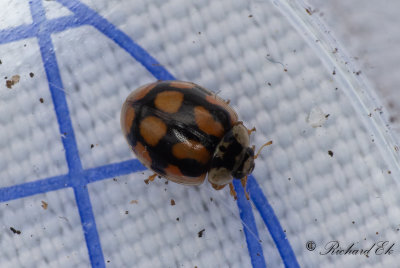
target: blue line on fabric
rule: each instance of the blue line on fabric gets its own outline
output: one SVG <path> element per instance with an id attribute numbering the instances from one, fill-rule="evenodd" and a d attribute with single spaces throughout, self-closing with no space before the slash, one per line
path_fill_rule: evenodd
<path id="1" fill-rule="evenodd" d="M 262 247 L 260 241 L 257 228 L 251 206 L 250 201 L 246 199 L 245 193 L 240 180 L 233 180 L 234 187 L 237 194 L 237 203 L 239 210 L 240 216 L 243 223 L 243 227 L 246 239 L 248 250 L 251 260 L 252 266 L 258 268 L 262 268 L 266 267 L 266 265 Z"/>
<path id="2" fill-rule="evenodd" d="M 28 182 L 7 187 L 0 188 L 0 202 L 4 202 L 47 192 L 58 190 L 73 186 L 70 182 L 70 174 L 65 174 L 37 180 L 32 182 Z M 80 185 L 83 185 L 97 181 L 129 174 L 147 169 L 136 159 L 132 159 L 126 161 L 97 167 L 85 170 L 83 170 L 81 177 L 83 183 Z"/>
<path id="3" fill-rule="evenodd" d="M 37 36 L 42 59 L 49 85 L 60 132 L 63 136 L 62 140 L 65 151 L 66 159 L 69 170 L 69 179 L 70 183 L 75 184 L 74 191 L 82 225 L 83 231 L 87 246 L 90 260 L 92 267 L 105 267 L 104 258 L 90 200 L 89 194 L 85 185 L 79 185 L 83 179 L 82 172 L 82 166 L 72 124 L 64 91 L 60 90 L 63 86 L 54 49 L 51 38 L 51 33 L 46 31 L 38 30 Z M 46 21 L 44 8 L 42 4 L 42 0 L 29 1 L 32 15 L 33 23 L 36 27 L 40 27 Z"/>
<path id="4" fill-rule="evenodd" d="M 39 28 L 37 23 L 34 23 L 26 25 L 22 25 L 8 29 L 4 29 L 0 30 L 0 44 L 3 44 L 21 40 L 36 37 L 38 34 L 39 30 L 43 32 L 48 34 L 55 33 L 67 30 L 67 29 L 72 28 L 79 27 L 83 25 L 82 21 L 77 20 L 75 16 L 71 15 L 63 17 L 42 21 Z"/>
<path id="5" fill-rule="evenodd" d="M 259 212 L 271 235 L 276 245 L 282 259 L 284 263 L 285 267 L 300 267 L 297 261 L 296 257 L 288 240 L 272 208 L 257 182 L 251 174 L 248 178 L 247 189 L 250 195 L 252 201 L 256 207 Z"/>
<path id="6" fill-rule="evenodd" d="M 70 173 L 76 173 L 81 172 L 82 168 L 72 124 L 64 91 L 59 89 L 64 88 L 62 83 L 59 69 L 54 49 L 51 38 L 50 33 L 43 31 L 38 31 L 38 35 L 37 35 L 40 51 L 52 98 L 57 119 L 59 126 L 59 130 L 62 135 L 62 140 L 64 147 L 69 170 Z M 45 21 L 45 12 L 42 5 L 41 0 L 35 0 L 30 2 L 33 20 L 36 27 L 39 27 Z"/>
<path id="7" fill-rule="evenodd" d="M 90 183 L 101 180 L 109 178 L 114 177 L 125 175 L 135 172 L 147 170 L 147 168 L 142 165 L 137 159 L 133 159 L 126 161 L 94 168 L 82 171 L 85 178 L 86 183 Z"/>
<path id="8" fill-rule="evenodd" d="M 155 77 L 160 80 L 176 80 L 166 69 L 161 66 L 157 60 L 152 57 L 149 53 L 137 44 L 126 34 L 120 30 L 104 18 L 99 15 L 98 13 L 82 3 L 76 0 L 55 0 L 72 11 L 81 23 L 90 24 L 125 50 L 140 63 Z"/>
<path id="9" fill-rule="evenodd" d="M 13 200 L 34 195 L 44 193 L 51 191 L 62 189 L 69 186 L 69 175 L 60 175 L 56 176 L 31 182 L 28 182 L 16 185 L 5 187 L 0 188 L 0 202 L 4 202 Z"/>
<path id="10" fill-rule="evenodd" d="M 74 189 L 75 197 L 77 204 L 84 234 L 92 267 L 100 268 L 105 267 L 103 252 L 101 246 L 100 241 L 93 212 L 87 185 L 75 186 Z"/>

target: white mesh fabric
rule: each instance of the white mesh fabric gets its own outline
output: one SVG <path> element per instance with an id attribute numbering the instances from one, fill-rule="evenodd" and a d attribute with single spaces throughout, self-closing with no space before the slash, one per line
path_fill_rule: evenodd
<path id="1" fill-rule="evenodd" d="M 344 248 L 354 242 L 357 248 L 366 248 L 381 240 L 393 242 L 399 226 L 397 168 L 391 160 L 398 152 L 384 132 L 379 105 L 372 108 L 367 89 L 356 74 L 344 72 L 345 63 L 332 61 L 343 56 L 341 51 L 328 50 L 325 37 L 305 9 L 294 1 L 272 3 L 268 1 L 166 1 L 118 1 L 88 0 L 83 2 L 125 33 L 157 60 L 178 79 L 195 82 L 216 92 L 223 98 L 229 99 L 246 126 L 258 128 L 251 140 L 257 147 L 272 139 L 273 144 L 265 149 L 257 160 L 254 175 L 271 204 L 301 267 L 394 267 L 398 257 L 398 251 L 387 257 L 371 253 L 368 259 L 364 256 L 319 255 L 326 243 L 337 239 Z M 143 182 L 152 173 L 145 171 L 89 183 L 88 188 L 106 267 L 250 267 L 251 263 L 237 207 L 227 189 L 216 192 L 207 184 L 197 187 L 187 187 L 157 179 L 148 185 Z M 117 163 L 134 158 L 120 131 L 119 116 L 121 106 L 128 93 L 143 84 L 157 80 L 140 63 L 99 30 L 89 25 L 61 30 L 51 35 L 63 85 L 70 116 L 83 169 L 89 169 Z M 4 187 L 68 173 L 63 145 L 38 45 L 35 38 L 0 44 L 0 77 L 8 77 L 0 86 L 0 186 Z M 68 188 L 0 203 L 0 218 L 3 232 L 0 256 L 0 267 L 88 267 L 91 263 L 72 190 Z M 266 264 L 270 267 L 283 267 L 283 263 L 264 223 L 254 210 Z M 0 17 L 0 30 L 31 23 L 29 5 L 28 1 Z M 70 15 L 74 13 L 57 2 L 42 1 L 48 20 Z M 22 77 L 11 89 L 6 87 L 6 80 L 17 74 Z M 306 241 L 315 241 L 317 248 L 313 251 L 306 250 Z M 309 116 L 320 120 L 314 125 Z M 9 5 L 12 1 L 5 1 L 0 7 Z M 9 227 L 19 230 L 20 234 L 14 233 Z M 49 206 L 44 210 L 42 200 Z M 322 39 L 313 40 L 314 35 Z"/>

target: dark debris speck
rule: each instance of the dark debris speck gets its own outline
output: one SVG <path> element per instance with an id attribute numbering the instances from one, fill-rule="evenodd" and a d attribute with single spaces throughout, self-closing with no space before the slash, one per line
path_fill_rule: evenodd
<path id="1" fill-rule="evenodd" d="M 198 236 L 200 239 L 203 235 L 205 231 L 205 229 L 203 229 L 198 232 Z"/>
<path id="2" fill-rule="evenodd" d="M 10 230 L 15 234 L 19 234 L 17 235 L 21 234 L 21 231 L 19 230 L 14 229 L 16 228 L 10 227 Z"/>

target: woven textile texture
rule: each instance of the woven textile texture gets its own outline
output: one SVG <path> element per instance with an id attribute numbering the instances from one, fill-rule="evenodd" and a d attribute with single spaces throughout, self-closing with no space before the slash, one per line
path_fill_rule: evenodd
<path id="1" fill-rule="evenodd" d="M 3 0 L 0 4 L 0 79 L 0 128 L 0 267 L 321 267 L 394 267 L 400 257 L 397 243 L 386 253 L 398 233 L 400 221 L 398 175 L 398 148 L 385 124 L 381 106 L 361 74 L 352 69 L 345 55 L 301 1 L 255 1 L 111 0 L 43 0 L 21 1 Z M 216 191 L 207 183 L 197 187 L 182 186 L 159 178 L 147 185 L 144 181 L 151 173 L 138 162 L 125 141 L 120 129 L 120 109 L 127 95 L 139 86 L 160 79 L 175 79 L 194 82 L 211 90 L 230 102 L 248 128 L 257 127 L 250 140 L 257 148 L 271 139 L 273 144 L 264 149 L 249 180 L 250 201 L 246 200 L 239 182 L 234 184 L 240 196 L 237 203 L 229 194 L 229 189 Z M 367 256 L 359 253 L 352 255 L 324 254 L 332 241 L 336 241 L 345 250 L 354 242 L 353 249 L 372 249 Z M 382 254 L 378 254 L 379 241 L 388 241 Z"/>

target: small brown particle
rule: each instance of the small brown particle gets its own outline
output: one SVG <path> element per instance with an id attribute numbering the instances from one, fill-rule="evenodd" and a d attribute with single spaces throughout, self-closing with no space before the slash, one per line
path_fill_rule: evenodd
<path id="1" fill-rule="evenodd" d="M 6 87 L 10 89 L 12 88 L 13 82 L 11 80 L 7 80 L 6 83 Z"/>
<path id="2" fill-rule="evenodd" d="M 41 98 L 38 100 L 42 103 L 44 103 L 44 99 L 42 98 Z"/>
<path id="3" fill-rule="evenodd" d="M 333 151 L 329 150 L 328 153 L 332 158 L 334 154 Z"/>
<path id="4" fill-rule="evenodd" d="M 32 72 L 30 72 L 29 75 L 32 79 L 34 77 L 34 73 Z"/>
<path id="5" fill-rule="evenodd" d="M 284 72 L 287 72 L 288 71 L 285 67 L 284 70 Z"/>
<path id="6" fill-rule="evenodd" d="M 198 232 L 198 237 L 201 238 L 202 237 L 204 232 L 205 232 L 205 229 L 203 229 Z"/>
<path id="7" fill-rule="evenodd" d="M 132 200 L 131 199 L 130 204 L 138 204 L 138 200 Z"/>
<path id="8" fill-rule="evenodd" d="M 21 231 L 19 230 L 14 229 L 16 228 L 10 227 L 10 230 L 15 234 L 19 234 L 17 235 L 21 234 Z"/>
<path id="9" fill-rule="evenodd" d="M 380 234 L 378 233 L 380 232 L 376 232 L 376 235 Z"/>
<path id="10" fill-rule="evenodd" d="M 125 214 L 128 214 L 129 212 L 130 211 L 125 211 Z"/>
<path id="11" fill-rule="evenodd" d="M 311 15 L 313 14 L 313 10 L 312 12 L 311 8 L 307 8 L 305 9 L 308 14 Z"/>
<path id="12" fill-rule="evenodd" d="M 173 200 L 172 198 L 170 202 L 171 206 L 174 206 L 175 204 L 174 198 Z"/>
<path id="13" fill-rule="evenodd" d="M 117 178 L 113 178 L 113 181 L 117 182 Z"/>
<path id="14" fill-rule="evenodd" d="M 157 175 L 155 172 L 154 174 L 149 176 L 148 179 L 147 179 L 143 181 L 147 184 L 150 184 L 148 183 L 154 181 L 154 180 Z"/>
<path id="15" fill-rule="evenodd" d="M 20 80 L 20 76 L 18 75 L 13 75 L 11 78 L 11 80 L 7 80 L 6 82 L 6 86 L 11 89 L 13 85 L 17 84 Z"/>
<path id="16" fill-rule="evenodd" d="M 254 16 L 250 14 L 248 17 L 251 18 Z"/>
<path id="17" fill-rule="evenodd" d="M 326 113 L 325 118 L 327 118 L 331 115 L 329 114 L 327 114 Z"/>
<path id="18" fill-rule="evenodd" d="M 352 224 L 355 224 L 355 221 L 352 221 Z"/>
<path id="19" fill-rule="evenodd" d="M 388 174 L 391 174 L 391 171 L 389 169 Z"/>
<path id="20" fill-rule="evenodd" d="M 334 70 L 333 69 L 332 75 L 336 75 L 336 71 Z"/>
<path id="21" fill-rule="evenodd" d="M 44 202 L 46 201 L 41 201 L 42 205 L 41 205 L 44 210 L 46 210 L 48 207 L 48 203 Z"/>

